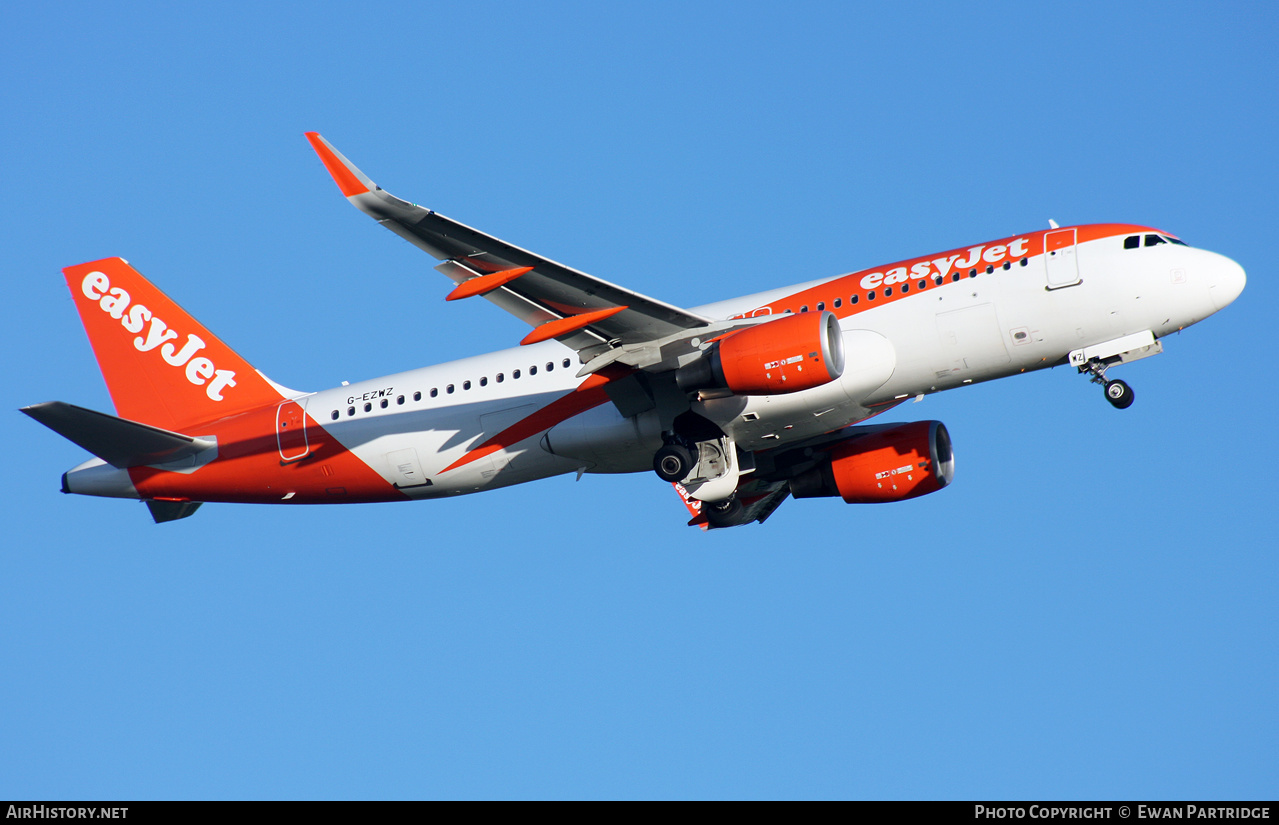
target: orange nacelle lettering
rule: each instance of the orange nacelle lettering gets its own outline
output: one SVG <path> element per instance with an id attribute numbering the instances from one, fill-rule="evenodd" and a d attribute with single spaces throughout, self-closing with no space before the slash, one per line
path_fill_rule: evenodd
<path id="1" fill-rule="evenodd" d="M 726 387 L 739 395 L 762 395 L 790 393 L 817 387 L 839 378 L 844 368 L 843 338 L 834 312 L 824 311 L 788 316 L 736 332 L 720 341 L 715 356 Z"/>
<path id="2" fill-rule="evenodd" d="M 869 503 L 899 501 L 924 495 L 945 487 L 953 476 L 953 455 L 948 434 L 939 422 L 924 421 L 911 423 L 863 436 L 832 449 L 831 473 L 839 495 L 848 503 Z"/>
<path id="3" fill-rule="evenodd" d="M 801 473 L 790 480 L 791 493 L 797 498 L 840 496 L 846 503 L 877 503 L 898 501 L 928 494 L 948 485 L 954 477 L 954 461 L 952 445 L 946 427 L 938 421 L 923 421 L 881 428 L 856 428 L 861 431 L 829 448 L 831 460 Z"/>

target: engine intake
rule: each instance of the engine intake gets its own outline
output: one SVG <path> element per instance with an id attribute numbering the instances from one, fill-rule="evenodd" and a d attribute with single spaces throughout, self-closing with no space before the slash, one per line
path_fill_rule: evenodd
<path id="1" fill-rule="evenodd" d="M 846 503 L 876 503 L 906 500 L 934 492 L 948 485 L 954 478 L 954 458 L 951 440 L 944 425 L 937 421 L 921 421 L 896 426 L 853 437 L 829 448 L 831 460 L 796 476 L 791 481 L 791 492 L 797 499 L 840 495 Z"/>
<path id="2" fill-rule="evenodd" d="M 731 333 L 716 342 L 711 350 L 698 360 L 676 371 L 676 382 L 686 392 L 708 389 L 727 389 L 738 395 L 771 395 L 791 393 L 818 387 L 842 376 L 845 362 L 842 333 L 835 315 L 829 310 L 788 316 Z"/>

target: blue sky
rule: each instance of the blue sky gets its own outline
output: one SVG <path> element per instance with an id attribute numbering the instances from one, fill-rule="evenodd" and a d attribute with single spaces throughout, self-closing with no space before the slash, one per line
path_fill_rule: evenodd
<path id="1" fill-rule="evenodd" d="M 0 55 L 6 275 L 3 507 L 8 537 L 0 557 L 0 798 L 852 797 L 857 798 L 1273 798 L 1279 785 L 1274 392 L 1268 373 L 1279 95 L 1271 59 L 1279 12 L 1265 3 L 886 4 L 370 4 L 25 4 L 0 12 L 9 39 Z M 1119 370 L 1138 395 L 1130 411 L 1113 411 L 1094 386 L 1064 368 L 932 396 L 895 417 L 943 419 L 957 444 L 957 482 L 937 495 L 889 506 L 846 506 L 836 500 L 789 501 L 765 524 L 702 535 L 655 476 L 562 478 L 450 501 L 323 508 L 207 505 L 193 518 L 156 527 L 140 504 L 59 495 L 59 475 L 87 456 L 15 410 L 48 399 L 112 410 L 59 269 L 121 254 L 277 382 L 311 390 L 512 345 L 526 330 L 485 302 L 443 303 L 447 284 L 428 258 L 346 205 L 301 135 L 317 129 L 388 190 L 527 248 L 660 299 L 687 306 L 1040 228 L 1048 223 L 1133 222 L 1158 226 L 1242 263 L 1250 283 L 1234 306 L 1166 342 L 1166 354 Z"/>

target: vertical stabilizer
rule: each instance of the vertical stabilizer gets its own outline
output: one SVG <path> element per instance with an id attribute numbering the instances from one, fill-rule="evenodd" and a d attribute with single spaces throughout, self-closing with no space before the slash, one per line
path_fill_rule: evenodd
<path id="1" fill-rule="evenodd" d="M 281 394 L 249 364 L 121 258 L 111 258 L 65 268 L 64 273 L 119 416 L 165 429 L 180 431 L 189 426 L 280 401 Z"/>

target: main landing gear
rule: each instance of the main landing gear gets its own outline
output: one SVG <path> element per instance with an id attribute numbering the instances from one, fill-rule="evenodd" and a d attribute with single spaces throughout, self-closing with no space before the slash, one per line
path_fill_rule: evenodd
<path id="1" fill-rule="evenodd" d="M 670 441 L 655 453 L 653 464 L 654 471 L 662 480 L 671 483 L 679 482 L 689 475 L 697 462 L 697 454 L 696 450 L 679 441 Z"/>
<path id="2" fill-rule="evenodd" d="M 734 440 L 723 435 L 698 441 L 683 434 L 667 434 L 665 444 L 655 452 L 653 463 L 654 471 L 663 481 L 680 484 L 687 496 L 698 500 L 712 508 L 707 515 L 713 519 L 730 520 L 740 514 L 740 505 L 734 505 L 735 495 L 742 473 L 753 471 L 753 463 L 744 472 Z"/>
<path id="3" fill-rule="evenodd" d="M 1126 409 L 1132 405 L 1136 397 L 1130 386 L 1125 381 L 1114 379 L 1108 380 L 1104 377 L 1109 366 L 1100 360 L 1092 359 L 1077 368 L 1082 373 L 1089 373 L 1091 383 L 1103 384 L 1106 400 L 1117 409 Z"/>
<path id="4" fill-rule="evenodd" d="M 740 500 L 735 496 L 726 500 L 715 502 L 706 502 L 703 506 L 703 511 L 706 515 L 709 524 L 714 527 L 726 527 L 739 525 L 744 507 Z"/>

